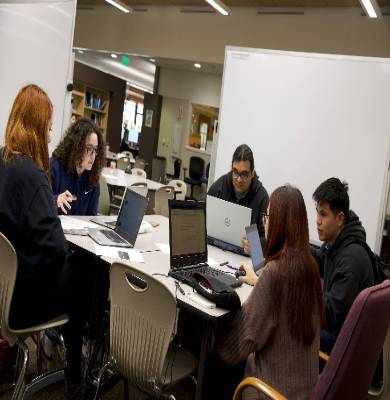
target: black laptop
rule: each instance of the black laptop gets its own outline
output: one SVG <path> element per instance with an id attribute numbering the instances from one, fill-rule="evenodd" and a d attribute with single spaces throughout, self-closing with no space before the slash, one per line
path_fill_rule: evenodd
<path id="1" fill-rule="evenodd" d="M 207 264 L 208 258 L 207 246 L 206 217 L 206 207 L 204 202 L 171 200 L 169 202 L 169 229 L 170 251 L 170 276 L 193 287 L 194 283 L 193 275 L 196 272 L 213 276 L 231 287 L 238 287 L 241 283 L 235 276 L 211 267 Z"/>
<path id="2" fill-rule="evenodd" d="M 147 205 L 148 201 L 145 197 L 129 189 L 126 189 L 118 217 L 116 221 L 114 229 L 106 229 L 88 228 L 88 235 L 100 245 L 105 246 L 128 247 L 134 247 L 135 242 L 138 234 Z"/>

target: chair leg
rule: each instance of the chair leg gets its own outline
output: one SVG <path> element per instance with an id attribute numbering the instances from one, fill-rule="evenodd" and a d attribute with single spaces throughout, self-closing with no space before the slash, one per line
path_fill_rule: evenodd
<path id="1" fill-rule="evenodd" d="M 23 340 L 19 339 L 18 339 L 16 343 L 21 351 L 23 352 L 23 358 L 21 367 L 18 379 L 16 383 L 16 385 L 12 398 L 12 400 L 20 400 L 22 397 L 25 385 L 25 376 L 27 368 L 27 366 L 29 358 L 29 351 L 27 346 Z"/>
<path id="2" fill-rule="evenodd" d="M 123 377 L 124 391 L 123 395 L 124 400 L 129 400 L 129 383 L 127 378 L 125 377 Z"/>
<path id="3" fill-rule="evenodd" d="M 107 368 L 111 367 L 111 363 L 109 362 L 108 362 L 100 369 L 97 377 L 93 383 L 96 388 L 94 399 L 95 400 L 99 399 L 98 398 L 98 394 L 103 376 Z"/>

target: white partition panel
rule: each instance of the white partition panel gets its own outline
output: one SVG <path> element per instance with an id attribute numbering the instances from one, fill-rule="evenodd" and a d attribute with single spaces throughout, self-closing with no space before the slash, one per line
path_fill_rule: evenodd
<path id="1" fill-rule="evenodd" d="M 350 188 L 351 207 L 360 217 L 366 230 L 368 243 L 378 252 L 381 241 L 387 193 L 390 144 L 390 60 L 384 59 L 300 53 L 228 47 L 226 51 L 221 101 L 218 146 L 215 163 L 215 179 L 230 170 L 232 153 L 238 144 L 247 143 L 254 151 L 256 169 L 269 194 L 278 186 L 288 182 L 298 187 L 303 193 L 308 211 L 310 234 L 311 240 L 318 241 L 315 220 L 315 210 L 312 194 L 316 187 L 327 178 L 335 176 L 347 181 Z"/>
<path id="2" fill-rule="evenodd" d="M 51 152 L 58 142 L 64 129 L 69 124 L 70 93 L 67 94 L 66 86 L 71 77 L 68 76 L 72 69 L 70 64 L 71 60 L 75 14 L 76 10 L 76 0 L 51 0 L 41 1 L 1 0 L 0 5 L 0 129 L 0 145 L 4 144 L 4 135 L 6 123 L 14 98 L 21 87 L 30 83 L 38 84 L 47 92 L 54 105 L 53 132 L 50 147 Z M 66 121 L 63 115 L 67 116 Z"/>

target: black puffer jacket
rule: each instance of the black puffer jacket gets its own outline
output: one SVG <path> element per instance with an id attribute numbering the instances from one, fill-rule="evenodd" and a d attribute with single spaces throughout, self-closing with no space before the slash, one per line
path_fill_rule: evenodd
<path id="1" fill-rule="evenodd" d="M 259 180 L 256 173 L 253 178 L 248 192 L 244 198 L 238 201 L 235 194 L 232 178 L 232 172 L 229 172 L 218 179 L 209 189 L 208 194 L 215 197 L 247 207 L 252 209 L 251 224 L 257 224 L 260 237 L 264 237 L 264 229 L 262 219 L 262 213 L 267 211 L 269 199 L 268 193 Z"/>
<path id="2" fill-rule="evenodd" d="M 350 211 L 348 221 L 335 241 L 332 245 L 325 243 L 315 254 L 321 269 L 321 275 L 324 281 L 324 299 L 326 314 L 326 330 L 336 335 L 338 335 L 348 312 L 353 302 L 360 291 L 374 284 L 373 271 L 371 261 L 367 252 L 357 241 L 366 241 L 366 236 L 365 231 L 357 215 L 352 211 Z"/>

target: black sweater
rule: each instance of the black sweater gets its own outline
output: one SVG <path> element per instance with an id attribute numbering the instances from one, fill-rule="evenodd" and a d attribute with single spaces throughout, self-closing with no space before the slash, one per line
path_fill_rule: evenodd
<path id="1" fill-rule="evenodd" d="M 326 330 L 337 336 L 353 302 L 360 291 L 374 284 L 373 271 L 371 261 L 367 252 L 364 247 L 355 241 L 366 241 L 366 236 L 365 231 L 357 215 L 352 211 L 350 211 L 349 218 L 343 229 L 333 244 L 331 245 L 325 243 L 315 254 L 321 269 L 321 275 L 324 281 L 323 283 L 324 299 L 326 315 Z"/>
<path id="2" fill-rule="evenodd" d="M 2 153 L 0 149 L 0 230 L 8 239 L 16 250 L 18 265 L 17 275 L 13 301 L 17 298 L 21 301 L 24 296 L 24 290 L 28 293 L 37 281 L 41 284 L 50 283 L 52 278 L 64 267 L 67 245 L 53 200 L 53 194 L 46 175 L 29 157 L 23 156 L 17 157 L 9 163 L 5 164 L 2 157 Z"/>
<path id="3" fill-rule="evenodd" d="M 238 201 L 235 194 L 232 178 L 232 172 L 229 172 L 218 179 L 210 188 L 208 192 L 209 195 L 247 207 L 252 209 L 251 224 L 257 224 L 260 237 L 264 237 L 264 229 L 262 219 L 262 213 L 267 211 L 269 199 L 267 191 L 259 180 L 256 174 L 253 178 L 248 192 L 244 198 Z"/>

